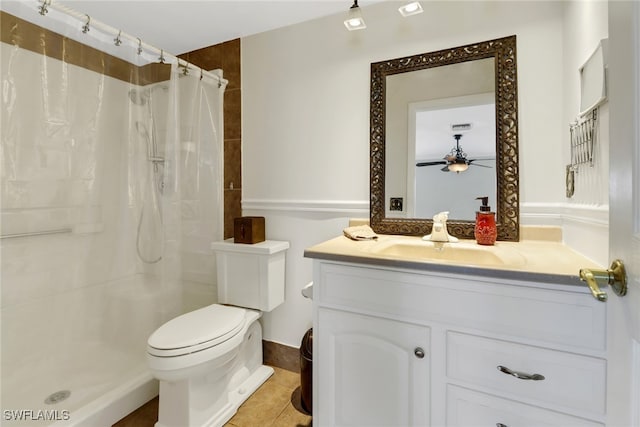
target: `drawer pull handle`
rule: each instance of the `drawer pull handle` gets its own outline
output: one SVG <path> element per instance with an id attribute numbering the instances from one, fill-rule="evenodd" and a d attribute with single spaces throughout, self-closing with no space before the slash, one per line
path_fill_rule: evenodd
<path id="1" fill-rule="evenodd" d="M 425 353 L 423 349 L 419 347 L 418 347 L 414 349 L 414 354 L 417 358 L 421 359 L 425 357 Z"/>
<path id="2" fill-rule="evenodd" d="M 526 380 L 540 381 L 545 379 L 544 375 L 536 374 L 531 374 L 515 371 L 503 366 L 497 366 L 498 370 L 504 373 L 512 376 L 519 379 Z"/>

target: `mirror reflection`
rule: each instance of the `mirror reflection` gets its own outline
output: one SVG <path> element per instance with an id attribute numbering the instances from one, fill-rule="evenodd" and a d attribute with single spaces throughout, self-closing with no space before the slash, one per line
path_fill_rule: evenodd
<path id="1" fill-rule="evenodd" d="M 478 209 L 477 198 L 486 196 L 497 214 L 498 240 L 519 240 L 518 173 L 516 41 L 515 36 L 401 58 L 371 63 L 371 225 L 378 233 L 395 234 L 429 234 L 435 213 L 449 211 L 448 227 L 456 237 L 473 239 L 475 214 Z"/>
<path id="2" fill-rule="evenodd" d="M 396 74 L 386 77 L 386 169 L 385 178 L 387 198 L 386 211 L 388 217 L 429 218 L 440 211 L 449 211 L 452 218 L 474 220 L 477 207 L 474 199 L 480 195 L 496 200 L 497 186 L 495 160 L 495 87 L 494 58 L 488 58 L 406 73 Z M 392 210 L 390 203 L 391 198 L 403 198 L 404 204 L 402 211 Z"/>

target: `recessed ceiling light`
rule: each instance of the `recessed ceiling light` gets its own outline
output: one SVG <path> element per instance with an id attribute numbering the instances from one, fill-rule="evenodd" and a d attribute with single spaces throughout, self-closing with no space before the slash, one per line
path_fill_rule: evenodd
<path id="1" fill-rule="evenodd" d="M 417 1 L 412 1 L 402 6 L 398 9 L 400 13 L 403 17 L 406 17 L 417 14 L 422 13 L 423 11 L 421 4 Z"/>

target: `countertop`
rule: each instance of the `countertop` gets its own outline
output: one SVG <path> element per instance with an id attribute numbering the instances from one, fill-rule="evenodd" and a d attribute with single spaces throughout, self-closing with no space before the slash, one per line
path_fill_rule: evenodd
<path id="1" fill-rule="evenodd" d="M 487 276 L 505 279 L 537 282 L 588 287 L 579 278 L 580 268 L 601 269 L 604 268 L 560 242 L 554 241 L 525 240 L 518 242 L 498 242 L 493 246 L 480 246 L 473 240 L 461 240 L 457 243 L 443 243 L 423 242 L 421 238 L 412 236 L 379 235 L 377 240 L 354 241 L 343 235 L 308 248 L 304 253 L 304 257 L 332 261 L 358 263 L 376 266 L 391 267 L 443 273 Z M 383 251 L 391 246 L 409 246 L 421 249 L 422 244 L 432 246 L 424 249 L 438 252 L 455 251 L 456 244 L 470 252 L 477 251 L 498 255 L 505 262 L 499 265 L 491 262 L 485 266 L 481 259 L 470 261 L 435 260 L 428 257 L 422 258 L 416 256 L 402 257 Z"/>

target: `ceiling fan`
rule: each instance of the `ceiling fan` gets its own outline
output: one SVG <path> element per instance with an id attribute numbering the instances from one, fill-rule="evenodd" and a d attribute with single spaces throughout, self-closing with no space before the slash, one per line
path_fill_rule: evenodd
<path id="1" fill-rule="evenodd" d="M 472 163 L 478 159 L 467 159 L 467 155 L 461 148 L 459 142 L 463 134 L 455 134 L 454 137 L 456 141 L 456 145 L 441 161 L 421 162 L 416 163 L 416 167 L 440 165 L 445 165 L 440 171 L 447 172 L 451 171 L 458 173 L 467 170 L 470 165 L 490 168 L 491 166 L 483 165 Z"/>

